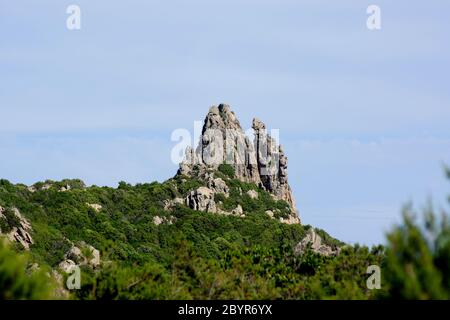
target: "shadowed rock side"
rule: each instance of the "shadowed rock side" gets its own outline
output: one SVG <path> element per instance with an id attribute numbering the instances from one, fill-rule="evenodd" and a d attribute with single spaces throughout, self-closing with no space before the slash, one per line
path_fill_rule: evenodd
<path id="1" fill-rule="evenodd" d="M 212 170 L 217 170 L 220 165 L 225 163 L 233 166 L 236 178 L 244 182 L 256 184 L 260 188 L 267 191 L 277 200 L 285 200 L 291 208 L 291 216 L 283 221 L 287 223 L 300 223 L 293 194 L 288 182 L 288 175 L 287 168 L 288 162 L 283 150 L 267 132 L 265 124 L 257 118 L 253 119 L 252 128 L 254 132 L 254 142 L 245 134 L 234 112 L 225 103 L 211 107 L 205 119 L 198 147 L 195 151 L 190 147 L 186 148 L 185 157 L 180 166 L 177 174 L 207 178 Z M 206 205 L 209 209 L 213 205 L 210 200 Z"/>
<path id="2" fill-rule="evenodd" d="M 17 208 L 10 209 L 10 219 L 6 215 L 7 209 L 0 206 L 0 235 L 5 233 L 7 241 L 14 242 L 21 244 L 25 250 L 29 250 L 30 246 L 34 243 L 33 239 L 30 234 L 32 231 L 32 227 L 30 223 L 20 212 Z M 2 230 L 2 226 L 8 226 L 10 230 Z M 9 225 L 12 224 L 12 226 Z"/>
<path id="3" fill-rule="evenodd" d="M 309 247 L 314 252 L 324 256 L 335 256 L 339 254 L 341 249 L 340 247 L 327 245 L 323 243 L 322 239 L 316 232 L 312 227 L 303 239 L 296 246 L 293 253 L 297 256 L 303 254 Z"/>

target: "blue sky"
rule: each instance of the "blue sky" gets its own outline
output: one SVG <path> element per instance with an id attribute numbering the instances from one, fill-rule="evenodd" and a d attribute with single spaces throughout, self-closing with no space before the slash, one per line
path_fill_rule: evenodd
<path id="1" fill-rule="evenodd" d="M 272 128 L 280 129 L 280 138 L 289 158 L 290 179 L 303 222 L 322 228 L 344 241 L 371 244 L 383 241 L 385 232 L 399 219 L 402 205 L 411 200 L 420 207 L 431 195 L 437 207 L 447 207 L 445 197 L 450 185 L 444 178 L 442 166 L 450 163 L 450 45 L 448 40 L 450 3 L 446 1 L 299 1 L 120 1 L 0 1 L 0 177 L 28 184 L 47 179 L 81 178 L 89 184 L 116 186 L 121 179 L 133 183 L 167 179 L 175 173 L 177 166 L 170 161 L 170 152 L 175 143 L 170 140 L 171 131 L 178 128 L 193 129 L 193 121 L 203 119 L 210 105 L 224 102 L 230 104 L 246 130 L 255 115 Z M 366 9 L 371 3 L 381 7 L 382 30 L 370 32 L 366 27 Z M 81 7 L 81 30 L 69 31 L 66 27 L 66 7 L 75 3 Z"/>

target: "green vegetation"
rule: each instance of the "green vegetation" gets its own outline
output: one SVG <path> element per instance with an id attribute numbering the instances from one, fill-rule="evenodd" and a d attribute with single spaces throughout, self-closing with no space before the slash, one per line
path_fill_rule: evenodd
<path id="1" fill-rule="evenodd" d="M 14 211 L 10 208 L 5 208 L 3 212 L 3 216 L 0 220 L 0 229 L 3 233 L 7 233 L 11 231 L 14 227 L 16 227 L 20 226 L 20 219 L 15 215 Z"/>
<path id="2" fill-rule="evenodd" d="M 23 255 L 19 255 L 6 245 L 4 239 L 0 238 L 0 300 L 9 299 L 47 299 L 52 297 L 52 283 L 43 271 L 27 272 L 26 268 L 27 266 L 28 257 Z"/>
<path id="3" fill-rule="evenodd" d="M 218 168 L 218 171 L 222 173 L 226 176 L 230 178 L 234 178 L 235 176 L 235 171 L 233 167 L 229 164 L 223 163 L 224 164 L 220 164 Z"/>
<path id="4" fill-rule="evenodd" d="M 384 297 L 388 298 L 423 299 L 450 299 L 450 226 L 447 215 L 443 215 L 440 222 L 436 222 L 436 216 L 430 204 L 425 210 L 425 222 L 423 228 L 418 224 L 411 207 L 405 208 L 403 216 L 403 225 L 396 228 L 388 234 L 389 245 L 386 252 L 386 260 L 384 264 L 385 275 L 384 281 L 388 287 Z"/>
<path id="5" fill-rule="evenodd" d="M 233 179 L 226 179 L 227 184 L 230 188 L 230 193 L 228 198 L 227 198 L 221 194 L 216 194 L 216 201 L 222 201 L 222 208 L 227 211 L 231 211 L 240 204 L 245 212 L 249 212 L 261 215 L 264 215 L 267 210 L 273 211 L 275 219 L 288 217 L 291 211 L 288 203 L 281 200 L 275 200 L 270 193 L 257 188 L 257 186 L 253 184 L 243 182 L 237 179 L 231 178 Z M 246 193 L 251 190 L 254 190 L 258 192 L 258 199 L 253 199 Z"/>
<path id="6" fill-rule="evenodd" d="M 14 185 L 5 180 L 0 180 L 0 206 L 7 208 L 5 216 L 9 229 L 15 222 L 13 208 L 17 208 L 34 225 L 32 234 L 35 243 L 26 257 L 0 244 L 0 298 L 39 299 L 49 297 L 49 290 L 41 273 L 27 275 L 25 268 L 31 263 L 38 263 L 42 270 L 57 267 L 73 243 L 84 241 L 101 251 L 102 266 L 98 269 L 82 266 L 82 288 L 71 292 L 71 298 L 80 299 L 373 299 L 378 298 L 445 299 L 450 297 L 450 228 L 445 216 L 437 222 L 431 207 L 426 210 L 425 228 L 420 227 L 411 216 L 411 209 L 407 208 L 403 224 L 391 230 L 386 247 L 345 246 L 322 230 L 316 230 L 324 244 L 341 248 L 339 255 L 327 257 L 315 253 L 310 248 L 298 256 L 294 256 L 294 248 L 304 237 L 311 226 L 283 224 L 264 213 L 269 209 L 281 217 L 288 212 L 287 204 L 282 201 L 275 201 L 267 192 L 233 178 L 226 166 L 219 169 L 231 191 L 229 197 L 216 194 L 216 202 L 221 201 L 224 209 L 232 209 L 239 205 L 244 208 L 245 218 L 194 211 L 180 204 L 169 211 L 164 210 L 165 201 L 184 196 L 191 190 L 204 185 L 202 180 L 179 176 L 164 182 L 132 185 L 122 182 L 115 188 L 93 186 L 87 187 L 79 180 L 39 183 L 30 191 L 25 185 Z M 382 275 L 382 290 L 369 290 L 366 285 L 368 265 L 381 265 Z M 253 199 L 246 193 L 250 190 L 256 190 L 259 198 Z M 167 219 L 157 226 L 154 220 L 156 216 Z M 100 204 L 101 210 L 93 210 L 92 204 Z"/>

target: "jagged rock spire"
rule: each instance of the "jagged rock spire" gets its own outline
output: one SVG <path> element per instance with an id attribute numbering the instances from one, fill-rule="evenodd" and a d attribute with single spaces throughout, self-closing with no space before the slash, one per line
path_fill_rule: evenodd
<path id="1" fill-rule="evenodd" d="M 262 183 L 265 189 L 274 195 L 278 199 L 284 200 L 290 204 L 293 209 L 296 209 L 295 201 L 288 180 L 288 176 L 287 167 L 288 163 L 287 158 L 281 145 L 278 145 L 276 141 L 267 133 L 265 123 L 254 117 L 252 127 L 254 131 L 255 139 L 254 144 L 257 151 L 257 157 L 258 169 Z"/>
<path id="2" fill-rule="evenodd" d="M 233 111 L 231 111 L 230 106 L 225 104 L 220 104 L 218 107 L 214 106 L 210 107 L 209 111 L 204 121 L 204 124 L 202 132 L 204 134 L 206 130 L 211 129 L 221 129 L 219 130 L 228 129 L 232 129 L 242 131 L 241 126 Z"/>
<path id="3" fill-rule="evenodd" d="M 180 165 L 179 174 L 190 176 L 194 174 L 194 166 L 196 169 L 195 174 L 204 175 L 209 171 L 217 169 L 221 163 L 226 163 L 232 165 L 235 171 L 236 178 L 246 182 L 254 183 L 272 194 L 275 199 L 284 200 L 289 204 L 292 210 L 292 220 L 294 224 L 299 222 L 294 198 L 288 182 L 287 165 L 287 158 L 283 150 L 267 132 L 265 124 L 257 118 L 253 119 L 252 127 L 254 131 L 254 141 L 252 142 L 244 132 L 234 112 L 225 103 L 211 107 L 205 119 L 198 147 L 195 151 L 189 146 L 186 150 L 185 160 Z"/>

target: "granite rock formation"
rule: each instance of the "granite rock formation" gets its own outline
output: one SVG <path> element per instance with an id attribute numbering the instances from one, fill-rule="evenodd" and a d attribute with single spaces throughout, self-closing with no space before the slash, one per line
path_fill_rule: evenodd
<path id="1" fill-rule="evenodd" d="M 253 183 L 264 190 L 268 191 L 277 200 L 285 200 L 291 208 L 291 216 L 284 223 L 300 223 L 293 194 L 288 182 L 287 159 L 282 147 L 268 134 L 264 123 L 258 119 L 254 119 L 252 125 L 254 136 L 253 141 L 247 136 L 235 114 L 226 103 L 218 106 L 212 106 L 205 119 L 199 143 L 197 148 L 188 147 L 185 152 L 185 157 L 180 166 L 177 174 L 189 176 L 195 176 L 210 180 L 207 188 L 192 191 L 185 203 L 193 209 L 212 212 L 216 211 L 213 194 L 218 191 L 226 194 L 226 184 L 220 181 L 216 181 L 209 177 L 211 171 L 216 170 L 224 163 L 233 166 L 236 178 L 244 182 Z"/>
<path id="2" fill-rule="evenodd" d="M 83 266 L 87 265 L 93 268 L 98 268 L 101 263 L 100 255 L 100 251 L 95 248 L 94 247 L 83 242 L 80 242 L 78 246 L 73 245 L 69 250 L 64 256 L 64 260 L 58 264 L 59 269 L 67 273 L 71 272 L 75 266 Z"/>
<path id="3" fill-rule="evenodd" d="M 335 256 L 339 254 L 339 248 L 333 248 L 329 246 L 322 243 L 322 238 L 315 232 L 314 228 L 311 228 L 304 238 L 297 244 L 294 250 L 294 255 L 300 255 L 304 253 L 309 247 L 314 252 L 324 256 Z"/>
<path id="4" fill-rule="evenodd" d="M 20 212 L 16 207 L 11 209 L 16 221 L 16 225 L 12 226 L 11 230 L 7 232 L 0 230 L 0 234 L 5 233 L 8 241 L 12 242 L 16 242 L 22 245 L 25 250 L 29 250 L 31 245 L 34 243 L 33 239 L 31 235 L 32 227 L 30 223 Z M 0 218 L 6 222 L 7 218 L 5 214 L 6 210 L 5 208 L 0 207 Z"/>

